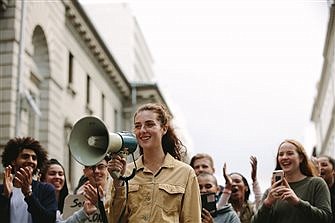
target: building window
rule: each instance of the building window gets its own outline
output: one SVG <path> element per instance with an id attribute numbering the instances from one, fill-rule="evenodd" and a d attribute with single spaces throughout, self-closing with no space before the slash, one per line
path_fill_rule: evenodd
<path id="1" fill-rule="evenodd" d="M 118 112 L 115 108 L 114 113 L 114 130 L 117 131 L 120 129 L 117 127 L 119 127 L 118 124 Z"/>
<path id="2" fill-rule="evenodd" d="M 68 84 L 71 85 L 73 84 L 73 56 L 71 52 L 69 52 L 69 62 L 68 67 L 69 65 L 68 70 Z"/>
<path id="3" fill-rule="evenodd" d="M 28 117 L 28 135 L 33 137 L 38 138 L 38 133 L 39 127 L 38 129 L 39 123 L 39 116 L 41 116 L 41 112 L 39 108 L 39 103 L 38 99 L 35 94 L 30 91 L 27 91 L 25 95 L 25 100 L 27 101 L 28 107 L 27 105 Z"/>
<path id="4" fill-rule="evenodd" d="M 86 104 L 89 105 L 90 103 L 90 93 L 91 93 L 90 91 L 91 79 L 89 75 L 87 75 L 86 90 Z"/>
<path id="5" fill-rule="evenodd" d="M 105 96 L 102 92 L 101 99 L 101 116 L 102 120 L 105 120 Z"/>
<path id="6" fill-rule="evenodd" d="M 74 181 L 75 177 L 75 173 L 73 170 L 74 161 L 69 149 L 66 149 L 64 152 L 64 157 L 67 157 L 67 161 L 65 158 L 64 161 L 65 161 L 64 166 L 66 174 L 67 180 L 70 184 L 72 189 L 73 188 L 75 187 L 75 183 Z M 68 143 L 72 128 L 72 124 L 71 124 L 66 121 L 64 125 L 64 140 L 63 144 L 64 148 L 68 148 Z"/>

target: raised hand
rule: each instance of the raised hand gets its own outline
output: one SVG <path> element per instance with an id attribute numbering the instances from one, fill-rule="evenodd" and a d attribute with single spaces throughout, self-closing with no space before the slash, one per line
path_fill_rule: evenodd
<path id="1" fill-rule="evenodd" d="M 90 184 L 86 184 L 84 187 L 84 193 L 85 199 L 89 200 L 93 205 L 96 205 L 98 201 L 98 195 L 95 187 Z M 98 188 L 100 197 L 103 197 L 104 193 L 103 189 L 101 185 L 100 184 Z"/>
<path id="2" fill-rule="evenodd" d="M 31 167 L 27 166 L 23 168 L 20 168 L 16 173 L 15 178 L 16 184 L 18 184 L 21 189 L 21 190 L 24 195 L 28 194 L 31 190 L 32 178 L 32 174 L 33 170 Z"/>
<path id="3" fill-rule="evenodd" d="M 252 180 L 254 183 L 257 179 L 257 158 L 255 156 L 251 156 L 250 159 L 250 163 L 252 168 L 251 175 Z"/>
<path id="4" fill-rule="evenodd" d="M 84 187 L 84 193 L 83 193 L 85 198 L 84 207 L 84 211 L 85 211 L 87 215 L 93 214 L 97 209 L 96 207 L 98 200 L 98 196 L 96 190 L 97 189 L 90 184 L 86 184 Z M 103 189 L 101 185 L 100 184 L 98 188 L 100 196 L 103 196 Z"/>
<path id="5" fill-rule="evenodd" d="M 224 177 L 226 182 L 225 185 L 225 189 L 230 190 L 231 192 L 232 186 L 232 181 L 231 177 L 227 174 L 227 166 L 225 161 L 223 168 L 223 177 Z"/>
<path id="6" fill-rule="evenodd" d="M 3 173 L 3 178 L 4 192 L 4 196 L 8 198 L 9 198 L 13 190 L 13 174 L 11 174 L 12 168 L 10 165 L 6 167 Z"/>

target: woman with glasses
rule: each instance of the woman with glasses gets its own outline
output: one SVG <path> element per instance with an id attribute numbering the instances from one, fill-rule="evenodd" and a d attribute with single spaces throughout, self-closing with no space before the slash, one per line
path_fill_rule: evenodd
<path id="1" fill-rule="evenodd" d="M 184 147 L 176 135 L 171 122 L 171 117 L 167 110 L 163 105 L 157 104 L 146 104 L 139 107 L 134 115 L 134 130 L 139 146 L 141 155 L 136 161 L 136 172 L 135 177 L 129 180 L 129 193 L 127 194 L 126 187 L 122 181 L 112 175 L 115 194 L 110 210 L 110 222 L 128 222 L 132 223 L 145 222 L 153 222 L 157 223 L 172 222 L 184 222 L 201 223 L 200 193 L 197 179 L 194 170 L 188 164 L 181 162 Z M 127 165 L 125 159 L 118 155 L 114 155 L 112 160 L 109 163 L 109 172 L 116 171 L 128 176 L 135 166 L 133 163 Z"/>

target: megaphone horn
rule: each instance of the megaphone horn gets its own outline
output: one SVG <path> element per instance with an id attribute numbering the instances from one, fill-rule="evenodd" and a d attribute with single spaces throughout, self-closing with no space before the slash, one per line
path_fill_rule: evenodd
<path id="1" fill-rule="evenodd" d="M 85 166 L 91 166 L 95 165 L 105 158 L 105 156 L 110 153 L 119 153 L 122 149 L 127 148 L 127 153 L 134 153 L 137 147 L 137 143 L 136 138 L 134 134 L 130 132 L 126 132 L 110 133 L 107 128 L 103 121 L 98 118 L 94 116 L 86 116 L 81 119 L 75 123 L 71 132 L 69 140 L 69 148 L 73 157 L 80 163 Z"/>

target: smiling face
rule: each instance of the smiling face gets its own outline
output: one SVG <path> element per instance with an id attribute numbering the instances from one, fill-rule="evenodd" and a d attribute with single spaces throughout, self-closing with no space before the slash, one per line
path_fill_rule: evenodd
<path id="1" fill-rule="evenodd" d="M 85 176 L 87 177 L 90 183 L 94 186 L 96 185 L 94 184 L 100 185 L 104 188 L 105 188 L 108 178 L 107 161 L 105 160 L 101 160 L 97 165 L 92 167 L 88 167 L 86 166 L 83 171 Z M 94 172 L 93 170 L 94 168 Z"/>
<path id="2" fill-rule="evenodd" d="M 46 174 L 45 179 L 46 182 L 51 184 L 54 185 L 56 191 L 60 191 L 63 188 L 65 180 L 64 172 L 63 168 L 59 165 L 55 164 L 52 164 L 48 169 Z"/>
<path id="3" fill-rule="evenodd" d="M 218 189 L 218 186 L 215 178 L 213 175 L 206 173 L 204 173 L 197 176 L 200 192 L 201 194 L 210 193 L 217 193 Z"/>
<path id="4" fill-rule="evenodd" d="M 282 143 L 278 151 L 277 159 L 279 164 L 281 168 L 285 173 L 286 174 L 292 174 L 298 172 L 298 171 L 301 172 L 300 169 L 300 163 L 302 162 L 302 158 L 301 157 L 297 151 L 296 146 L 288 142 L 283 142 L 285 143 Z"/>
<path id="5" fill-rule="evenodd" d="M 154 112 L 150 110 L 144 110 L 137 113 L 134 119 L 134 134 L 135 134 L 139 144 L 144 150 L 147 148 L 158 148 L 162 146 L 161 143 L 163 135 L 165 134 L 167 130 L 167 126 L 162 126 L 157 117 L 158 115 Z"/>
<path id="6" fill-rule="evenodd" d="M 19 154 L 17 158 L 13 161 L 12 160 L 12 164 L 13 166 L 15 171 L 19 170 L 21 168 L 28 167 L 26 166 L 31 167 L 32 171 L 36 169 L 37 167 L 37 156 L 35 152 L 33 150 L 29 149 L 23 149 Z"/>
<path id="7" fill-rule="evenodd" d="M 335 171 L 333 166 L 332 165 L 332 164 L 327 157 L 319 157 L 317 161 L 318 161 L 320 173 L 320 175 L 327 183 L 332 181 L 335 175 Z"/>

